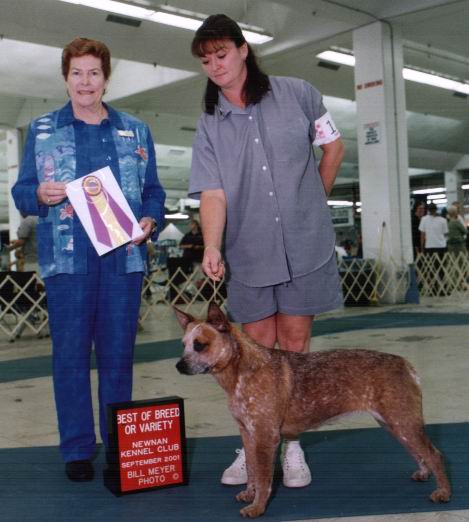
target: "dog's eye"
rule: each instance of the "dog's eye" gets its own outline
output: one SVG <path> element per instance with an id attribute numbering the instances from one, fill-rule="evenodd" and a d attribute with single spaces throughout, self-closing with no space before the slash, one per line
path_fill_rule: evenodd
<path id="1" fill-rule="evenodd" d="M 200 352 L 203 350 L 204 350 L 208 343 L 202 343 L 196 340 L 193 344 L 193 348 L 196 352 Z"/>

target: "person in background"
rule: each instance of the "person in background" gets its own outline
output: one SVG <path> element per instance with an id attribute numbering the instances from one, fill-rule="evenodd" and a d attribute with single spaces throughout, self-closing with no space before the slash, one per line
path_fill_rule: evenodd
<path id="1" fill-rule="evenodd" d="M 461 253 L 467 256 L 466 241 L 467 229 L 460 221 L 457 208 L 453 205 L 448 207 L 448 226 L 447 247 L 448 251 L 455 256 L 457 256 Z"/>
<path id="2" fill-rule="evenodd" d="M 155 270 L 157 267 L 157 249 L 155 245 L 151 240 L 147 240 L 146 247 L 147 245 L 147 256 L 148 270 L 151 271 Z"/>
<path id="3" fill-rule="evenodd" d="M 458 219 L 465 228 L 466 226 L 465 221 L 463 215 L 462 217 L 462 212 L 461 205 L 459 201 L 453 201 L 451 204 L 451 206 L 455 207 L 457 211 L 457 215 Z"/>
<path id="4" fill-rule="evenodd" d="M 425 203 L 422 201 L 416 201 L 414 207 L 413 212 L 411 217 L 412 235 L 412 240 L 414 252 L 415 257 L 422 252 L 421 247 L 421 242 L 419 226 L 422 218 L 425 214 Z"/>
<path id="5" fill-rule="evenodd" d="M 342 244 L 342 246 L 345 250 L 348 257 L 352 257 L 353 255 L 353 250 L 352 252 L 353 246 L 353 244 L 351 240 L 349 239 L 345 239 Z"/>
<path id="6" fill-rule="evenodd" d="M 102 101 L 111 73 L 111 54 L 103 42 L 77 37 L 64 47 L 62 58 L 62 72 L 70 101 L 64 107 L 35 119 L 30 126 L 18 179 L 11 192 L 20 212 L 39 217 L 37 228 L 39 267 L 41 277 L 45 283 L 53 352 L 53 379 L 60 437 L 60 448 L 65 464 L 66 476 L 73 481 L 90 481 L 94 474 L 92 460 L 96 444 L 90 382 L 90 358 L 93 344 L 96 356 L 99 385 L 99 422 L 102 441 L 107 448 L 108 443 L 106 411 L 107 404 L 131 400 L 133 352 L 136 334 L 146 253 L 145 243 L 150 234 L 154 240 L 163 226 L 165 194 L 157 178 L 154 144 L 148 126 L 130 115 L 117 111 Z M 110 167 L 143 231 L 139 238 L 100 257 L 93 246 L 66 195 L 66 183 L 105 167 Z"/>
<path id="7" fill-rule="evenodd" d="M 421 250 L 427 254 L 437 253 L 441 257 L 447 250 L 447 241 L 448 229 L 447 220 L 437 214 L 437 205 L 431 202 L 428 207 L 429 214 L 422 217 L 419 226 L 419 230 L 421 234 Z"/>
<path id="8" fill-rule="evenodd" d="M 233 320 L 242 324 L 243 330 L 260 344 L 273 349 L 277 343 L 281 349 L 299 352 L 309 351 L 313 318 L 317 314 L 342 306 L 342 294 L 335 253 L 335 237 L 327 202 L 344 154 L 344 147 L 335 124 L 323 104 L 321 95 L 311 84 L 299 79 L 268 76 L 259 68 L 252 50 L 237 23 L 224 14 L 209 16 L 198 29 L 192 42 L 191 53 L 200 60 L 203 71 L 208 77 L 204 101 L 205 109 L 199 121 L 194 143 L 189 191 L 190 197 L 200 198 L 200 213 L 205 246 L 202 268 L 213 281 L 220 281 L 225 275 L 224 257 L 227 263 L 228 308 Z M 283 482 L 287 487 L 303 487 L 310 483 L 311 475 L 298 440 L 284 441 L 282 452 Z M 245 452 L 241 449 L 235 461 L 223 474 L 221 483 L 235 485 L 247 482 Z M 318 168 L 312 144 L 323 149 Z M 221 253 L 224 230 L 225 234 L 225 256 Z"/>
<path id="9" fill-rule="evenodd" d="M 432 262 L 432 268 L 434 272 L 433 291 L 435 295 L 446 295 L 444 282 L 445 274 L 443 266 L 444 256 L 447 250 L 447 245 L 448 225 L 446 219 L 437 215 L 437 205 L 431 202 L 428 206 L 429 213 L 420 220 L 419 230 L 421 233 L 421 251 L 428 255 L 436 255 L 437 257 Z"/>
<path id="10" fill-rule="evenodd" d="M 357 247 L 355 255 L 357 258 L 362 259 L 363 257 L 363 244 L 361 231 L 357 231 Z"/>
<path id="11" fill-rule="evenodd" d="M 37 250 L 36 229 L 38 218 L 37 216 L 30 216 L 22 215 L 23 218 L 17 231 L 17 239 L 12 241 L 7 247 L 8 250 L 15 250 L 17 261 L 17 271 L 37 271 L 38 267 Z M 22 255 L 22 262 L 18 263 L 18 255 L 21 251 Z"/>
<path id="12" fill-rule="evenodd" d="M 14 258 L 12 261 L 9 261 L 7 267 L 9 271 L 16 269 L 17 272 L 23 272 L 24 270 L 24 254 L 23 250 L 21 246 L 15 248 L 14 247 L 9 250 L 13 250 L 13 254 Z"/>
<path id="13" fill-rule="evenodd" d="M 190 230 L 182 238 L 179 246 L 183 251 L 183 258 L 189 261 L 192 265 L 196 264 L 199 265 L 202 263 L 204 251 L 204 242 L 199 222 L 196 220 L 191 220 L 190 225 Z"/>
<path id="14" fill-rule="evenodd" d="M 9 242 L 8 239 L 8 235 L 6 231 L 2 232 L 4 233 L 0 232 L 0 270 L 5 271 L 9 269 L 10 257 L 8 246 Z"/>

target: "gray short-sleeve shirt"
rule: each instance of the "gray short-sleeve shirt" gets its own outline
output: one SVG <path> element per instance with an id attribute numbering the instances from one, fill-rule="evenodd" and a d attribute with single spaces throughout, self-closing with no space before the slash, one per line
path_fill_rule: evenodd
<path id="1" fill-rule="evenodd" d="M 230 104 L 220 92 L 218 104 L 213 115 L 204 113 L 199 120 L 193 147 L 192 168 L 189 186 L 189 196 L 199 199 L 201 192 L 212 189 L 224 189 L 227 202 L 227 219 L 225 235 L 226 258 L 231 277 L 249 286 L 259 287 L 277 284 L 314 271 L 329 260 L 334 250 L 335 238 L 324 188 L 317 166 L 312 145 L 316 137 L 317 121 L 327 113 L 320 93 L 307 82 L 294 78 L 270 77 L 271 89 L 259 103 L 243 109 Z M 337 139 L 340 135 L 330 120 L 331 136 L 330 141 Z"/>

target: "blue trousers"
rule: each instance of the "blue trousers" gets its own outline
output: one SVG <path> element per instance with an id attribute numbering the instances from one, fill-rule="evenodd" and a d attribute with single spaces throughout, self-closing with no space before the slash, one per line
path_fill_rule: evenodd
<path id="1" fill-rule="evenodd" d="M 65 462 L 91 458 L 95 450 L 96 440 L 93 415 L 90 376 L 90 362 L 93 343 L 97 362 L 100 432 L 104 444 L 108 446 L 106 404 L 131 400 L 133 354 L 137 328 L 143 273 L 135 273 L 120 275 L 116 274 L 114 256 L 109 254 L 100 258 L 95 252 L 90 250 L 88 254 L 88 274 L 61 274 L 45 279 L 50 328 L 53 347 L 53 380 L 60 438 L 60 449 Z"/>

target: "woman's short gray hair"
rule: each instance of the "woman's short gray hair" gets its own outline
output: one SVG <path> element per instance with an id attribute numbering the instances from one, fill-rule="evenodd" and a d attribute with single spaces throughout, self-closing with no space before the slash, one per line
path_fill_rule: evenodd
<path id="1" fill-rule="evenodd" d="M 456 218 L 458 214 L 458 210 L 457 209 L 454 205 L 450 205 L 447 209 L 447 212 L 450 217 L 455 218 Z"/>

